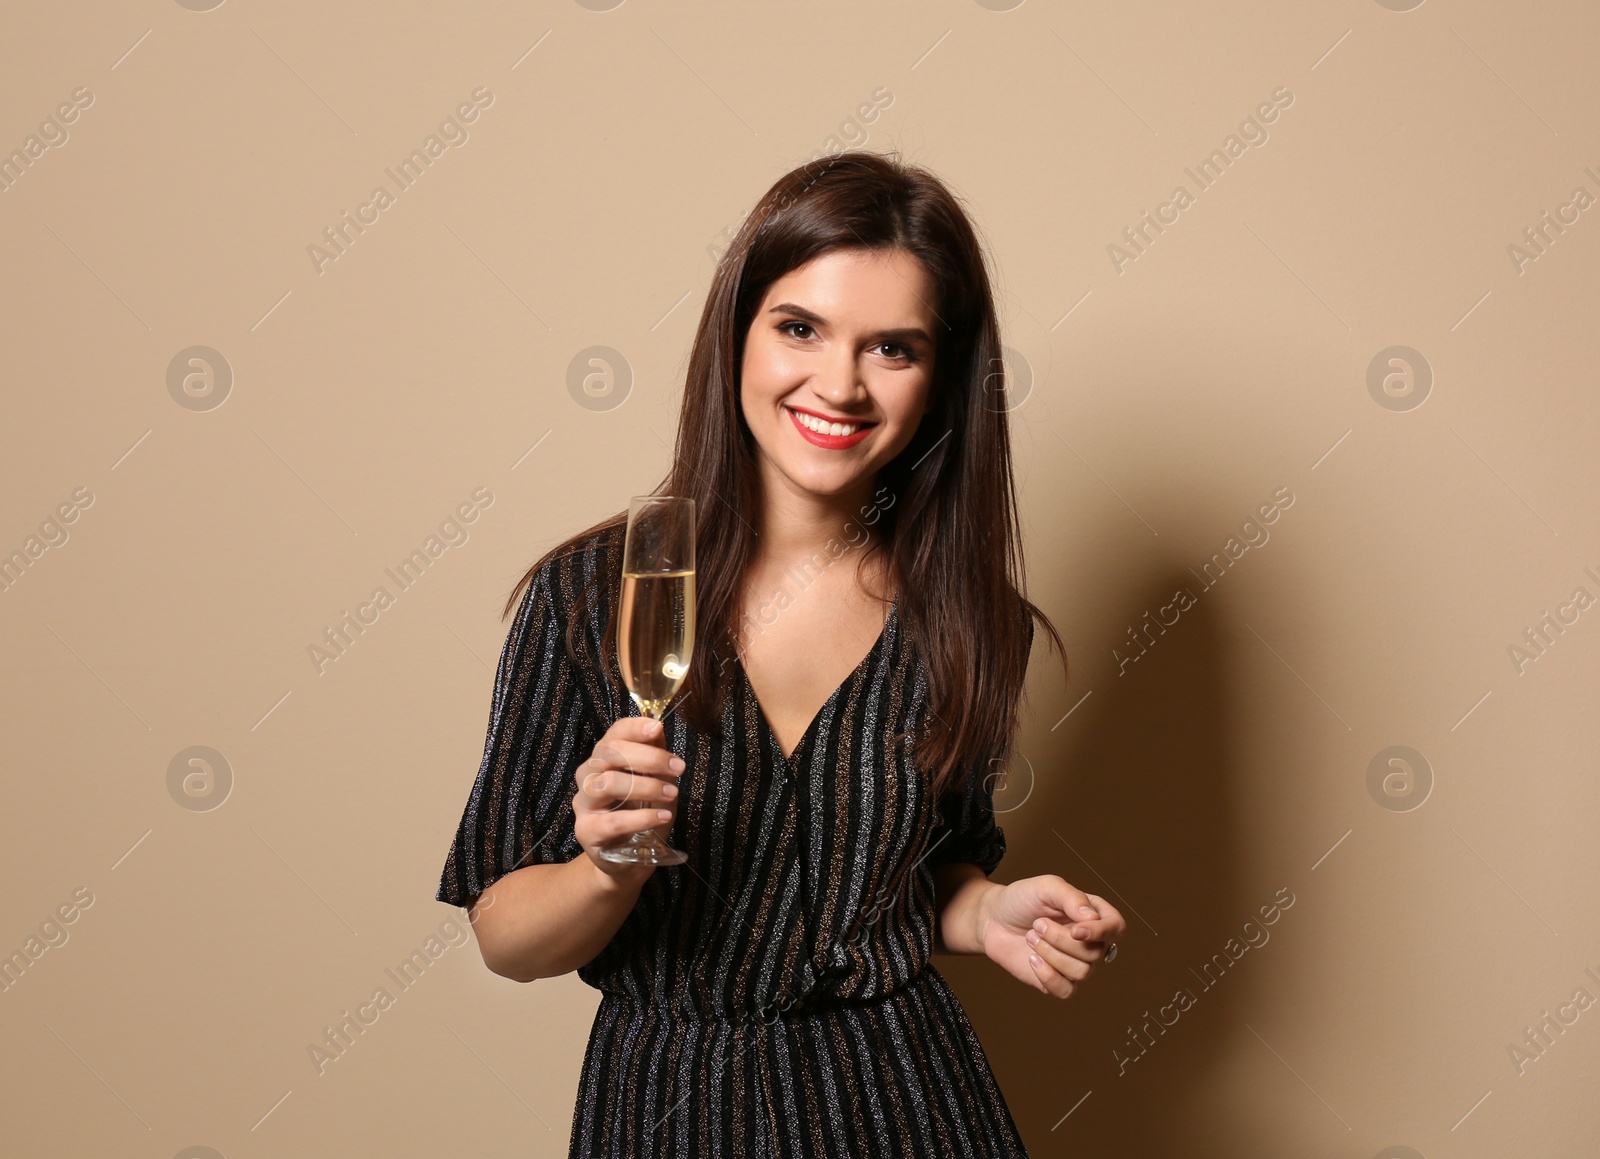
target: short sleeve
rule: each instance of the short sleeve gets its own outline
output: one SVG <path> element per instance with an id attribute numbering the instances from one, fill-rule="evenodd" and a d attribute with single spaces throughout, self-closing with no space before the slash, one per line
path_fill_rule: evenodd
<path id="1" fill-rule="evenodd" d="M 1006 853 L 1006 840 L 1003 829 L 996 823 L 991 791 L 1002 766 L 984 761 L 967 771 L 963 784 L 946 790 L 939 799 L 940 827 L 935 830 L 931 847 L 926 859 L 930 867 L 960 861 L 977 864 L 987 877 L 999 864 Z"/>
<path id="2" fill-rule="evenodd" d="M 503 648 L 497 672 L 482 762 L 445 863 L 436 900 L 467 908 L 495 880 L 528 864 L 568 862 L 583 851 L 575 836 L 572 804 L 577 766 L 591 755 L 598 734 L 593 714 L 584 697 L 581 676 L 565 647 L 566 617 L 556 600 L 555 562 L 540 569 L 525 593 Z"/>

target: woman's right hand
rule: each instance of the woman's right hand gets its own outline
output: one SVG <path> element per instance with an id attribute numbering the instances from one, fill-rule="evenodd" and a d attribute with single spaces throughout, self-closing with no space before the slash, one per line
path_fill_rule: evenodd
<path id="1" fill-rule="evenodd" d="M 609 876 L 627 884 L 640 883 L 653 872 L 655 866 L 619 864 L 597 856 L 599 851 L 645 829 L 668 829 L 674 819 L 678 792 L 676 781 L 685 766 L 682 760 L 665 749 L 663 725 L 649 717 L 631 716 L 618 718 L 596 744 L 591 757 L 578 766 L 576 777 L 578 790 L 573 799 L 576 837 L 594 865 Z"/>

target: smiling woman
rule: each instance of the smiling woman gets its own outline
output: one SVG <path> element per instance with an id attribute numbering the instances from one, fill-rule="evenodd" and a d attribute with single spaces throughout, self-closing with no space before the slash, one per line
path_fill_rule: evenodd
<path id="1" fill-rule="evenodd" d="M 499 665 L 484 756 L 441 878 L 438 900 L 469 908 L 488 967 L 523 982 L 573 971 L 603 994 L 588 1041 L 570 1140 L 570 1156 L 1025 1156 L 1026 1150 L 975 1031 L 930 955 L 981 952 L 1037 993 L 1067 998 L 1126 928 L 1115 908 L 1053 875 L 989 882 L 1006 851 L 985 773 L 1010 750 L 1037 618 L 1061 651 L 1060 637 L 1024 594 L 1006 415 L 988 405 L 1001 348 L 984 258 L 962 207 L 936 176 L 888 156 L 854 152 L 786 174 L 759 201 L 718 266 L 689 360 L 674 462 L 655 492 L 695 499 L 697 651 L 679 698 L 659 724 L 641 718 L 622 681 L 615 651 L 625 511 L 568 539 L 531 567 L 505 605 L 517 613 Z M 619 865 L 596 855 L 617 837 L 672 822 L 669 842 L 689 855 L 681 867 Z M 754 634 L 739 630 L 796 573 L 807 591 Z"/>
<path id="2" fill-rule="evenodd" d="M 763 469 L 774 468 L 810 494 L 828 485 L 828 475 L 846 475 L 857 490 L 871 486 L 877 471 L 904 447 L 931 406 L 929 395 L 934 346 L 927 273 L 907 251 L 840 249 L 823 254 L 777 281 L 768 291 L 759 320 L 747 338 L 741 375 L 741 411 L 763 452 Z M 807 444 L 842 451 L 873 439 L 872 446 L 856 457 L 819 457 L 802 452 L 786 433 L 771 428 L 792 426 Z M 879 326 L 879 319 L 911 319 L 912 325 Z M 780 463 L 787 458 L 804 479 L 789 474 Z"/>

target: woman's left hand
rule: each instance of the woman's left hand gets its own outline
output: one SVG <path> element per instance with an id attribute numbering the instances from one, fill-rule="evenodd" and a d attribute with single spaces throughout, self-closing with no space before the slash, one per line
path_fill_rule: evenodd
<path id="1" fill-rule="evenodd" d="M 979 937 L 985 954 L 1012 975 L 1043 992 L 1063 999 L 1069 997 L 1106 953 L 1107 945 L 1124 936 L 1127 927 L 1119 912 L 1101 897 L 1081 892 L 1056 875 L 1043 875 L 1016 881 L 990 891 L 979 919 Z"/>

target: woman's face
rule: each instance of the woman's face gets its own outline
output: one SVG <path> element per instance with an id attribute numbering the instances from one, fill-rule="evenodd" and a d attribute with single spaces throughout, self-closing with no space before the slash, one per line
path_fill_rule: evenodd
<path id="1" fill-rule="evenodd" d="M 936 327 L 931 280 L 919 262 L 904 250 L 852 249 L 833 249 L 778 279 L 768 288 L 746 336 L 741 373 L 741 409 L 760 449 L 764 480 L 817 496 L 839 496 L 870 487 L 877 472 L 908 444 L 930 405 Z M 838 435 L 806 428 L 824 424 L 845 424 Z"/>

